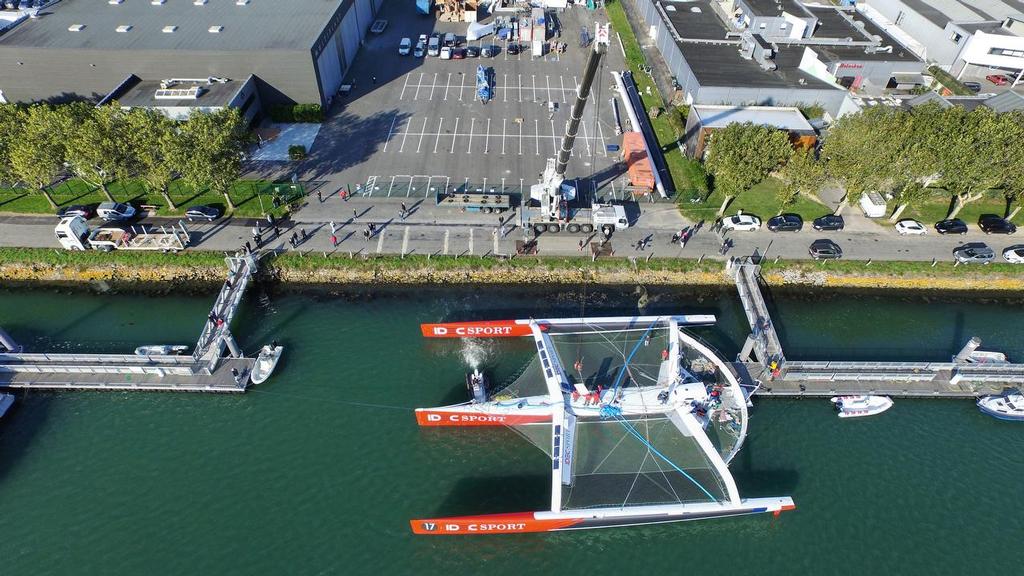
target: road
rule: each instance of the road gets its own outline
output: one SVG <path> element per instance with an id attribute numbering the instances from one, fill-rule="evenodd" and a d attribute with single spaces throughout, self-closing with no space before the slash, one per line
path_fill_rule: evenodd
<path id="1" fill-rule="evenodd" d="M 315 198 L 291 220 L 281 222 L 282 237 L 264 242 L 263 249 L 293 250 L 285 238 L 303 230 L 310 236 L 297 250 L 345 254 L 387 253 L 468 255 L 507 254 L 515 252 L 515 241 L 524 238 L 517 211 L 505 216 L 512 223 L 504 237 L 494 238 L 499 223 L 497 214 L 457 213 L 429 202 L 405 203 L 411 214 L 404 221 L 400 218 L 401 202 L 395 199 L 352 198 L 346 202 L 334 196 L 321 202 Z M 724 259 L 728 256 L 753 254 L 755 250 L 768 258 L 808 259 L 808 244 L 819 238 L 831 238 L 844 249 L 844 260 L 867 260 L 952 261 L 952 249 L 966 242 L 985 242 L 999 254 L 1008 246 L 1024 243 L 1015 236 L 988 236 L 975 230 L 964 236 L 942 236 L 933 232 L 921 237 L 900 237 L 894 230 L 859 221 L 851 214 L 851 227 L 842 232 L 816 232 L 807 227 L 799 233 L 773 233 L 763 229 L 756 232 L 731 232 L 726 236 L 735 243 L 726 255 L 720 254 L 722 238 L 704 224 L 683 248 L 670 242 L 673 233 L 695 224 L 685 221 L 671 203 L 644 204 L 635 226 L 615 233 L 610 243 L 615 256 Z M 52 232 L 57 218 L 42 216 L 0 216 L 0 246 L 60 248 Z M 250 238 L 255 220 L 231 218 L 213 223 L 187 223 L 196 250 L 234 251 Z M 585 236 L 547 233 L 538 237 L 539 255 L 580 255 L 579 242 Z M 168 225 L 175 220 L 148 218 L 140 222 L 150 226 Z M 378 228 L 373 237 L 366 241 L 363 232 L 371 222 Z M 335 223 L 337 247 L 331 245 L 330 222 Z M 646 238 L 649 242 L 645 251 L 636 250 L 636 243 Z"/>

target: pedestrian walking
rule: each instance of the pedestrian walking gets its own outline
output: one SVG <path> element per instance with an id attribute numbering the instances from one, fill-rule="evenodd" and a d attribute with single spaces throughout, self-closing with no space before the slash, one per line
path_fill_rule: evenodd
<path id="1" fill-rule="evenodd" d="M 273 238 L 277 238 L 280 237 L 280 232 L 278 224 L 274 224 L 273 229 L 274 234 Z"/>
<path id="2" fill-rule="evenodd" d="M 317 195 L 318 201 L 319 203 L 323 203 L 322 191 L 321 190 L 317 190 Z"/>
<path id="3" fill-rule="evenodd" d="M 336 235 L 332 233 L 330 237 L 330 239 L 332 246 L 336 248 L 338 243 Z"/>
<path id="4" fill-rule="evenodd" d="M 334 222 L 330 220 L 329 225 L 332 236 L 333 235 L 336 233 L 336 226 Z"/>
<path id="5" fill-rule="evenodd" d="M 581 239 L 579 242 L 579 251 L 582 252 L 585 244 L 585 241 Z"/>
<path id="6" fill-rule="evenodd" d="M 259 225 L 255 226 L 251 229 L 251 236 L 254 238 L 259 234 L 260 230 L 258 226 Z"/>
<path id="7" fill-rule="evenodd" d="M 371 235 L 376 233 L 377 229 L 376 224 L 371 222 L 368 226 L 371 233 Z"/>
<path id="8" fill-rule="evenodd" d="M 275 223 L 275 219 L 272 213 L 268 213 L 266 216 L 267 221 L 270 226 L 273 226 Z"/>
<path id="9" fill-rule="evenodd" d="M 300 239 L 301 243 L 306 241 L 308 237 L 306 232 L 303 228 L 299 230 L 300 235 Z"/>
<path id="10" fill-rule="evenodd" d="M 679 242 L 680 238 L 679 234 L 675 233 L 674 232 L 671 238 L 670 245 L 673 245 Z"/>
<path id="11" fill-rule="evenodd" d="M 260 247 L 262 243 L 262 234 L 258 233 L 254 236 L 254 244 L 256 248 Z"/>
<path id="12" fill-rule="evenodd" d="M 403 214 L 407 212 L 407 207 L 405 203 L 403 201 L 401 204 L 401 211 Z"/>
<path id="13" fill-rule="evenodd" d="M 354 208 L 353 211 L 353 219 L 357 218 L 358 216 L 357 209 Z"/>
<path id="14" fill-rule="evenodd" d="M 370 231 L 366 228 L 363 232 L 364 240 L 367 244 L 370 238 Z"/>
<path id="15" fill-rule="evenodd" d="M 294 248 L 298 246 L 298 240 L 297 233 L 293 232 L 294 233 L 290 236 L 289 241 L 290 245 Z"/>
<path id="16" fill-rule="evenodd" d="M 250 242 L 248 241 L 246 241 L 244 245 L 244 248 L 247 254 L 250 253 L 251 253 L 251 249 Z"/>

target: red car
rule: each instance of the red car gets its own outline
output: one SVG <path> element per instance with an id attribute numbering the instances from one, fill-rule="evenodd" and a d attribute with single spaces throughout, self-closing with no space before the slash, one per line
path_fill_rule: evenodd
<path id="1" fill-rule="evenodd" d="M 986 80 L 987 80 L 996 85 L 1001 86 L 1009 84 L 1010 80 L 1007 76 L 1000 74 L 993 74 L 985 76 Z"/>
<path id="2" fill-rule="evenodd" d="M 452 51 L 452 59 L 465 59 L 466 55 L 465 49 L 461 48 L 453 48 Z"/>

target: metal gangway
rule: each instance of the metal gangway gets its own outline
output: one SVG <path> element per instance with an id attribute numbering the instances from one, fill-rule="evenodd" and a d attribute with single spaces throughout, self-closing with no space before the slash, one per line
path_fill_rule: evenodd
<path id="1" fill-rule="evenodd" d="M 727 264 L 727 270 L 735 282 L 751 331 L 745 342 L 739 357 L 740 361 L 747 362 L 752 353 L 760 364 L 767 367 L 773 363 L 776 368 L 781 366 L 785 361 L 781 343 L 773 323 L 760 287 L 760 266 L 751 262 L 746 258 L 731 258 Z"/>
<path id="2" fill-rule="evenodd" d="M 195 347 L 192 357 L 196 363 L 205 362 L 212 371 L 223 354 L 225 346 L 230 352 L 232 358 L 242 358 L 242 353 L 231 333 L 230 326 L 252 277 L 258 269 L 258 255 L 250 252 L 240 252 L 232 256 L 226 257 L 225 261 L 228 266 L 228 276 L 219 293 L 211 309 Z"/>

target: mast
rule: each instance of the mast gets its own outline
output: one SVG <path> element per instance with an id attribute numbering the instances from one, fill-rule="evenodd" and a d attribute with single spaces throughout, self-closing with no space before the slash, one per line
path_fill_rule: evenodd
<path id="1" fill-rule="evenodd" d="M 597 24 L 596 29 L 595 40 L 585 68 L 582 81 L 578 89 L 576 99 L 571 110 L 570 116 L 557 158 L 555 173 L 558 177 L 564 177 L 586 103 L 589 95 L 602 57 L 608 43 L 609 33 L 607 24 L 603 25 Z"/>

